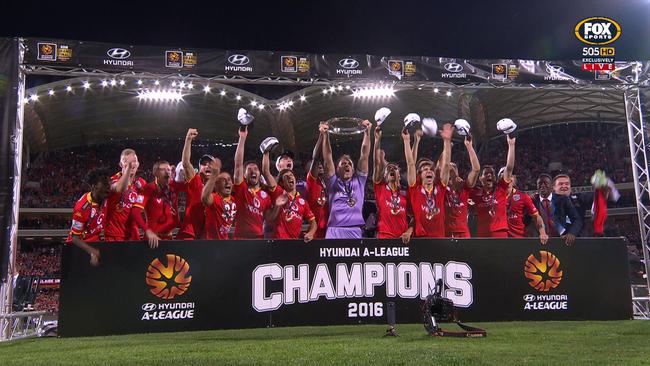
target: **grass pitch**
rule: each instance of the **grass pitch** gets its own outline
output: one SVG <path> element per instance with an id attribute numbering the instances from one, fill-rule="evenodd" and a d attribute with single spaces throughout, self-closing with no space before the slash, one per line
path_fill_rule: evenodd
<path id="1" fill-rule="evenodd" d="M 80 365 L 177 365 L 200 364 L 229 365 L 257 364 L 280 365 L 335 365 L 362 364 L 385 365 L 573 365 L 650 365 L 650 322 L 638 321 L 621 321 L 599 322 L 586 321 L 582 322 L 508 322 L 471 324 L 487 329 L 488 335 L 485 339 L 436 338 L 428 337 L 420 324 L 397 325 L 399 337 L 382 337 L 387 326 L 367 325 L 210 331 L 60 339 L 53 338 L 21 340 L 0 344 L 0 365 L 55 365 L 59 364 Z M 457 330 L 455 325 L 444 324 L 444 329 Z"/>

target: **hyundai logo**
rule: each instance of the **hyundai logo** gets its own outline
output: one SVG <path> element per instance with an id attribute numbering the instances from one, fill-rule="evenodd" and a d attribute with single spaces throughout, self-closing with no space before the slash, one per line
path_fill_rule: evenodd
<path id="1" fill-rule="evenodd" d="M 529 302 L 533 301 L 535 299 L 535 295 L 531 294 L 527 294 L 523 296 L 524 301 Z"/>
<path id="2" fill-rule="evenodd" d="M 357 60 L 350 58 L 340 59 L 339 64 L 340 66 L 346 69 L 355 69 L 359 66 L 359 62 Z"/>
<path id="3" fill-rule="evenodd" d="M 560 74 L 564 73 L 564 71 L 562 67 L 560 66 L 548 64 L 546 66 L 547 72 L 549 72 L 551 74 Z"/>
<path id="4" fill-rule="evenodd" d="M 126 59 L 130 57 L 130 51 L 127 50 L 122 48 L 112 48 L 107 51 L 107 55 L 110 57 L 114 59 Z"/>
<path id="5" fill-rule="evenodd" d="M 230 64 L 240 66 L 247 65 L 250 61 L 248 57 L 244 55 L 239 54 L 235 54 L 228 57 L 228 61 Z"/>
<path id="6" fill-rule="evenodd" d="M 444 67 L 448 72 L 457 73 L 461 72 L 463 70 L 463 66 L 459 64 L 454 62 L 452 62 L 445 64 Z"/>
<path id="7" fill-rule="evenodd" d="M 152 311 L 156 309 L 156 304 L 152 303 L 146 303 L 142 305 L 142 310 L 145 311 Z"/>

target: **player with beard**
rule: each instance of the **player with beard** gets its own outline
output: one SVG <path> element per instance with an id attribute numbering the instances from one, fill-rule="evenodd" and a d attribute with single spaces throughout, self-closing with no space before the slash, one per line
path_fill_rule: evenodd
<path id="1" fill-rule="evenodd" d="M 475 204 L 475 208 L 478 219 L 478 228 L 477 233 L 479 237 L 495 237 L 508 238 L 508 231 L 507 200 L 509 188 L 515 161 L 515 146 L 516 138 L 507 135 L 508 150 L 505 169 L 502 177 L 497 179 L 497 176 L 494 167 L 490 165 L 484 167 L 480 180 L 483 186 L 479 188 L 473 188 L 470 193 L 470 198 Z"/>
<path id="2" fill-rule="evenodd" d="M 370 130 L 372 125 L 367 119 L 361 123 L 365 128 L 363 134 L 363 140 L 356 171 L 350 156 L 346 154 L 340 157 L 335 165 L 333 159 L 331 146 L 328 132 L 323 137 L 323 151 L 326 185 L 330 207 L 326 239 L 362 238 L 361 228 L 365 223 L 362 215 L 365 187 L 368 171 L 368 162 L 370 151 Z"/>
<path id="3" fill-rule="evenodd" d="M 178 193 L 182 191 L 186 191 L 187 186 L 187 182 L 177 183 L 172 177 L 172 168 L 168 161 L 159 161 L 154 164 L 153 169 L 154 180 L 146 185 L 143 189 L 142 195 L 144 196 L 144 208 L 149 228 L 157 234 L 161 239 L 168 240 L 172 240 L 173 236 L 172 232 L 180 223 L 178 212 Z"/>
<path id="4" fill-rule="evenodd" d="M 384 157 L 382 156 L 381 143 L 382 131 L 377 127 L 374 132 L 375 141 L 374 143 L 373 158 L 374 162 L 373 171 L 373 177 L 374 191 L 378 213 L 377 226 L 377 238 L 381 239 L 390 238 L 401 238 L 404 245 L 409 242 L 414 230 L 413 226 L 409 224 L 409 218 L 407 215 L 407 209 L 408 205 L 406 192 L 400 190 L 400 173 L 399 166 L 394 163 L 388 163 L 384 164 Z"/>
<path id="5" fill-rule="evenodd" d="M 526 215 L 535 219 L 538 232 L 541 244 L 546 244 L 548 239 L 545 228 L 544 222 L 542 218 L 529 195 L 516 189 L 517 178 L 514 174 L 509 185 L 508 201 L 507 208 L 509 237 L 521 238 L 526 237 L 526 233 L 524 219 Z"/>
<path id="6" fill-rule="evenodd" d="M 111 177 L 111 183 L 110 192 L 107 198 L 105 241 L 136 241 L 140 240 L 139 227 L 144 231 L 150 247 L 154 248 L 158 246 L 159 238 L 152 230 L 148 228 L 142 216 L 144 198 L 140 192 L 147 183 L 141 178 L 135 176 L 139 165 L 138 159 L 135 151 L 131 149 L 124 149 L 120 156 L 120 166 L 123 170 Z M 136 210 L 132 210 L 135 206 Z"/>
<path id="7" fill-rule="evenodd" d="M 90 191 L 82 195 L 73 208 L 72 223 L 69 235 L 65 243 L 72 243 L 86 252 L 90 255 L 90 261 L 91 265 L 95 266 L 99 264 L 100 253 L 98 249 L 91 246 L 88 243 L 100 241 L 100 234 L 104 227 L 107 198 L 110 190 L 110 183 L 109 179 L 111 175 L 110 171 L 106 169 L 95 169 L 88 172 L 85 181 L 90 187 Z"/>
<path id="8" fill-rule="evenodd" d="M 322 161 L 322 144 L 324 136 L 327 134 L 327 126 L 321 121 L 319 128 L 319 136 L 313 151 L 312 158 L 307 176 L 306 185 L 307 190 L 306 195 L 307 201 L 315 217 L 317 225 L 317 230 L 313 237 L 320 239 L 325 238 L 327 227 L 329 208 L 326 186 L 324 180 L 324 167 Z"/>
<path id="9" fill-rule="evenodd" d="M 192 142 L 198 135 L 198 130 L 190 127 L 186 135 L 182 155 L 182 170 L 186 184 L 186 201 L 185 216 L 180 229 L 177 235 L 177 239 L 184 240 L 192 240 L 202 238 L 205 219 L 204 207 L 201 201 L 201 196 L 204 184 L 211 175 L 209 164 L 214 158 L 210 155 L 203 155 L 199 160 L 199 170 L 197 174 L 191 163 L 191 154 Z"/>
<path id="10" fill-rule="evenodd" d="M 263 239 L 263 223 L 269 216 L 269 210 L 272 204 L 269 194 L 260 188 L 260 170 L 258 164 L 252 161 L 244 163 L 244 155 L 246 139 L 248 134 L 248 127 L 241 127 L 239 130 L 239 139 L 235 155 L 234 181 L 233 192 L 235 202 L 238 208 L 237 218 L 235 225 L 234 239 Z"/>
<path id="11" fill-rule="evenodd" d="M 230 230 L 235 221 L 237 210 L 237 206 L 231 194 L 233 185 L 232 178 L 228 172 L 221 172 L 221 161 L 216 158 L 209 163 L 211 174 L 203 188 L 201 199 L 205 209 L 205 225 L 202 238 L 210 240 L 214 239 L 223 240 L 228 240 Z"/>
<path id="12" fill-rule="evenodd" d="M 447 237 L 460 238 L 470 238 L 470 233 L 468 223 L 468 201 L 470 192 L 474 188 L 480 172 L 480 165 L 478 157 L 474 149 L 471 136 L 465 136 L 464 143 L 470 159 L 471 166 L 471 170 L 468 174 L 467 179 L 463 180 L 459 175 L 456 163 L 450 163 L 450 172 L 449 183 L 446 188 L 445 197 L 445 228 Z"/>
<path id="13" fill-rule="evenodd" d="M 316 221 L 308 203 L 297 191 L 297 180 L 291 169 L 283 169 L 279 172 L 277 180 L 270 174 L 270 163 L 269 152 L 263 153 L 262 164 L 262 171 L 269 187 L 271 198 L 274 202 L 274 206 L 268 218 L 268 222 L 274 222 L 273 229 L 273 238 L 278 239 L 299 239 L 301 232 L 303 221 L 309 221 L 309 228 L 304 237 L 304 242 L 308 242 L 312 240 L 317 229 Z"/>
<path id="14" fill-rule="evenodd" d="M 434 164 L 430 159 L 420 161 L 416 171 L 416 162 L 410 144 L 410 135 L 406 129 L 402 130 L 405 157 L 407 162 L 407 180 L 409 185 L 408 196 L 413 212 L 415 223 L 415 237 L 445 237 L 445 212 L 444 201 L 446 186 L 448 182 L 451 156 L 451 139 L 453 132 L 453 124 L 444 124 L 440 134 L 444 141 L 441 159 L 440 175 L 436 177 Z M 419 174 L 420 180 L 416 179 Z"/>

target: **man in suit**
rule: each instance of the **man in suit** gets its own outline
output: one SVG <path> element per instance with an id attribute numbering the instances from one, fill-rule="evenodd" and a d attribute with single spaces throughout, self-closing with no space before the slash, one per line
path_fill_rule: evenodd
<path id="1" fill-rule="evenodd" d="M 553 181 L 550 175 L 546 174 L 541 174 L 537 180 L 537 184 L 538 192 L 532 197 L 533 202 L 544 222 L 549 237 L 562 237 L 567 245 L 572 246 L 576 237 L 582 228 L 583 222 L 576 209 L 568 196 L 553 194 Z"/>

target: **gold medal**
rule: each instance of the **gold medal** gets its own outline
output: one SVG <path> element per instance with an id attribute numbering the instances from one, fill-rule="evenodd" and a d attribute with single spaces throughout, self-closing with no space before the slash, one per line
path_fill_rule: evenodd
<path id="1" fill-rule="evenodd" d="M 356 203 L 356 202 L 355 198 L 351 197 L 347 200 L 347 203 L 349 207 L 354 207 Z"/>
<path id="2" fill-rule="evenodd" d="M 432 219 L 434 215 L 431 213 L 427 213 L 426 215 L 426 219 L 429 220 L 431 220 Z"/>
<path id="3" fill-rule="evenodd" d="M 398 208 L 393 208 L 392 207 L 391 212 L 394 215 L 398 215 L 400 213 L 400 209 Z"/>
<path id="4" fill-rule="evenodd" d="M 326 197 L 322 196 L 319 196 L 317 200 L 317 204 L 321 206 L 325 206 L 324 205 L 327 201 Z"/>

